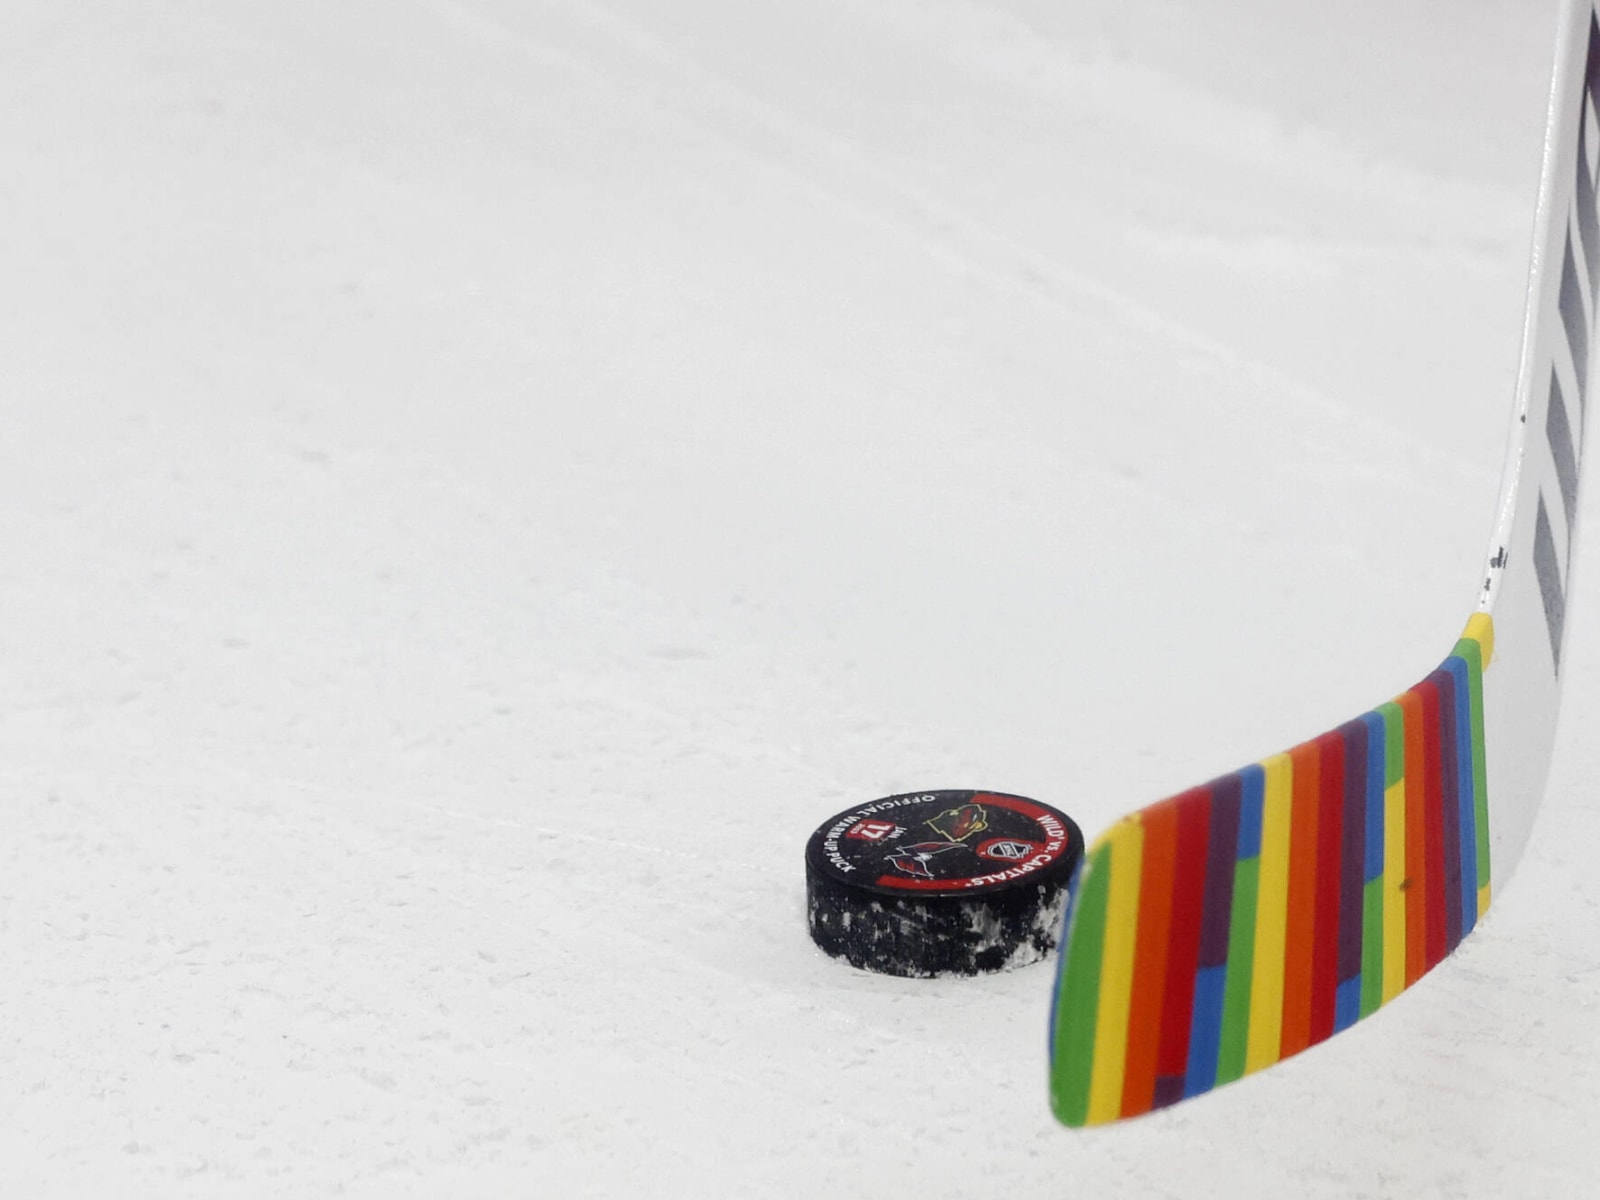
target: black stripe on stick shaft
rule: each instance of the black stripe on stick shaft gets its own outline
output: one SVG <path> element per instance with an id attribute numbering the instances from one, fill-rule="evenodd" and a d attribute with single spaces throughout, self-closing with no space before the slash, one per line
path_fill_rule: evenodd
<path id="1" fill-rule="evenodd" d="M 1578 467 L 1574 438 L 1565 400 L 1556 375 L 1552 370 L 1550 398 L 1547 412 L 1546 431 L 1561 493 L 1568 532 L 1568 546 L 1570 551 L 1572 532 L 1575 523 L 1578 479 Z"/>
<path id="2" fill-rule="evenodd" d="M 1597 224 L 1595 183 L 1590 171 L 1588 146 L 1590 135 L 1589 105 L 1586 100 L 1581 106 L 1579 117 L 1579 137 L 1577 158 L 1575 207 L 1581 238 L 1591 303 L 1600 284 L 1600 229 Z M 1594 46 L 1591 41 L 1591 67 L 1593 63 Z M 1594 82 L 1592 75 L 1589 84 Z"/>
<path id="3" fill-rule="evenodd" d="M 1559 674 L 1564 617 L 1565 596 L 1557 550 L 1542 490 L 1537 509 L 1533 555 L 1535 571 L 1539 586 L 1549 634 L 1555 669 Z"/>
<path id="4" fill-rule="evenodd" d="M 1585 72 L 1585 86 L 1591 103 L 1600 111 L 1600 21 L 1592 11 L 1591 16 Z"/>
<path id="5" fill-rule="evenodd" d="M 1575 372 L 1580 409 L 1584 410 L 1588 367 L 1588 343 L 1587 316 L 1579 282 L 1569 234 L 1566 240 L 1558 304 Z"/>

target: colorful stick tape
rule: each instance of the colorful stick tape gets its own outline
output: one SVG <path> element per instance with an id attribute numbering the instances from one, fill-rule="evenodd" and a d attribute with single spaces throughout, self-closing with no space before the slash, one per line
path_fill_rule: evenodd
<path id="1" fill-rule="evenodd" d="M 1114 826 L 1088 853 L 1075 885 L 1052 1017 L 1050 1098 L 1057 1117 L 1068 1126 L 1097 1124 L 1138 1115 L 1209 1090 L 1304 1050 L 1376 1010 L 1448 955 L 1487 907 L 1490 889 L 1482 673 L 1492 654 L 1493 622 L 1480 612 L 1442 666 L 1398 698 L 1318 738 L 1135 813 Z"/>

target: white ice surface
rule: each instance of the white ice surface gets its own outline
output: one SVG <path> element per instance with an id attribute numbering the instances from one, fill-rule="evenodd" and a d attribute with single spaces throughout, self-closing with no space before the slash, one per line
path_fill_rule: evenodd
<path id="1" fill-rule="evenodd" d="M 1044 1091 L 1048 967 L 960 984 L 869 978 L 819 956 L 803 929 L 801 844 L 813 825 L 847 804 L 906 788 L 991 786 L 1061 804 L 1092 834 L 1122 812 L 1325 728 L 1412 683 L 1447 652 L 1471 607 L 1492 510 L 1513 375 L 1555 15 L 1552 3 L 957 0 L 348 0 L 344 4 L 10 1 L 0 17 L 0 1196 L 1477 1197 L 1591 1195 L 1600 1093 L 1600 815 L 1600 606 L 1578 597 L 1551 791 L 1519 873 L 1457 956 L 1375 1018 L 1277 1070 L 1128 1126 L 1072 1134 L 1051 1123 Z M 1600 556 L 1592 480 L 1580 575 Z"/>

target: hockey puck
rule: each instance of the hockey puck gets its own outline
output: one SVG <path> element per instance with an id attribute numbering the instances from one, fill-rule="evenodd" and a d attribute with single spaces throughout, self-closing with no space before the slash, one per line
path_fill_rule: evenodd
<path id="1" fill-rule="evenodd" d="M 944 790 L 893 795 L 838 814 L 816 830 L 805 849 L 810 936 L 823 951 L 856 967 L 897 976 L 976 975 L 1006 970 L 1044 959 L 1057 944 L 1073 872 L 1085 846 L 1078 826 L 1061 811 L 1017 795 L 971 790 Z"/>

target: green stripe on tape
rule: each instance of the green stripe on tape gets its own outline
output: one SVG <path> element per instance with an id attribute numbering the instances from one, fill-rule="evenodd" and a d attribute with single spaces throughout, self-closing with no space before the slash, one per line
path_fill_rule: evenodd
<path id="1" fill-rule="evenodd" d="M 1476 883 L 1479 888 L 1486 886 L 1491 880 L 1488 816 L 1483 690 L 1482 682 L 1483 664 L 1480 644 L 1473 638 L 1463 638 L 1457 644 L 1455 653 L 1466 661 L 1469 687 L 1476 846 Z"/>
<path id="2" fill-rule="evenodd" d="M 1363 902 L 1361 986 L 1359 1016 L 1364 1018 L 1381 1006 L 1383 993 L 1384 921 L 1383 877 L 1379 876 L 1364 884 Z"/>
<path id="3" fill-rule="evenodd" d="M 1404 715 L 1398 704 L 1393 701 L 1377 706 L 1375 711 L 1382 717 L 1385 727 L 1385 788 L 1392 787 L 1404 777 Z"/>
<path id="4" fill-rule="evenodd" d="M 1071 923 L 1063 977 L 1057 997 L 1056 1025 L 1050 1089 L 1052 1107 L 1059 1121 L 1071 1127 L 1086 1124 L 1093 1064 L 1099 988 L 1110 878 L 1110 843 L 1102 842 L 1091 852 L 1085 863 Z"/>
<path id="5" fill-rule="evenodd" d="M 1236 862 L 1230 925 L 1225 994 L 1216 1079 L 1218 1085 L 1238 1079 L 1243 1075 L 1246 1061 L 1253 976 L 1253 964 L 1260 858 L 1254 857 Z"/>

